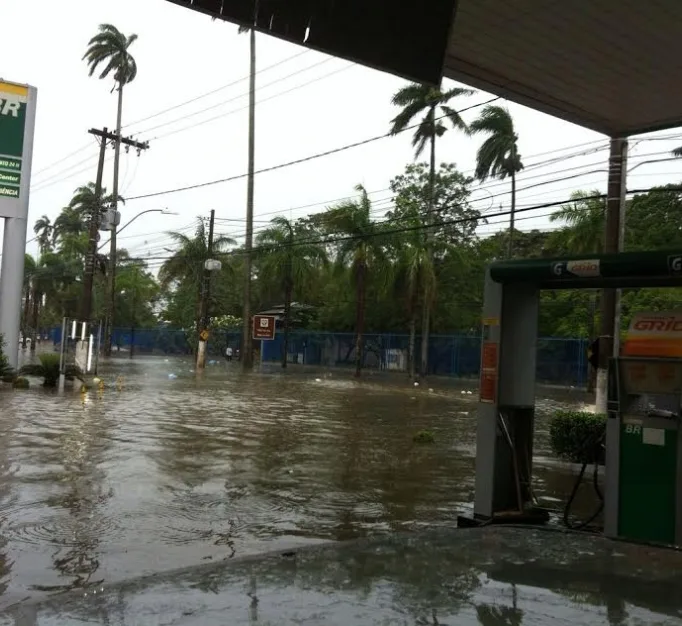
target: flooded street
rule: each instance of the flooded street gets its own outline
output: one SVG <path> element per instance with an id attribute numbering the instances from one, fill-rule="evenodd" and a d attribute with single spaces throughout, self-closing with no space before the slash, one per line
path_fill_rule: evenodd
<path id="1" fill-rule="evenodd" d="M 245 378 L 236 364 L 217 363 L 197 382 L 189 360 L 142 359 L 113 361 L 101 370 L 108 387 L 102 392 L 68 392 L 62 397 L 36 386 L 27 392 L 0 391 L 0 577 L 3 606 L 21 599 L 101 581 L 112 582 L 160 571 L 303 544 L 443 526 L 454 527 L 458 513 L 471 512 L 474 488 L 476 394 L 461 394 L 462 387 L 433 383 L 434 391 L 409 386 L 403 377 L 386 379 L 370 375 L 358 383 L 343 372 L 282 372 L 276 367 Z M 578 402 L 578 394 L 558 394 L 555 400 L 539 400 L 536 439 L 537 466 L 535 488 L 538 496 L 564 499 L 574 479 L 564 466 L 549 460 L 545 415 L 561 402 Z M 433 431 L 435 444 L 413 444 L 413 434 L 422 429 Z"/>

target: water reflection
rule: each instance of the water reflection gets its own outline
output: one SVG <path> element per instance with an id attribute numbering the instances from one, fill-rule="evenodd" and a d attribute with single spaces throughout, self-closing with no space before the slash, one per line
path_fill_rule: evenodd
<path id="1" fill-rule="evenodd" d="M 65 596 L 39 605 L 37 612 L 40 623 L 58 625 L 79 622 L 110 624 L 151 623 L 260 625 L 314 623 L 354 625 L 413 624 L 424 626 L 528 626 L 555 622 L 575 626 L 617 626 L 627 615 L 633 624 L 681 626 L 682 622 L 677 595 L 682 558 L 680 553 L 612 542 L 586 535 L 559 535 L 549 532 L 493 527 L 480 530 L 437 532 L 397 536 L 383 540 L 361 541 L 197 568 L 131 581 L 94 596 Z M 580 597 L 580 588 L 593 589 L 589 598 Z M 618 603 L 623 608 L 617 617 L 610 610 Z"/>
<path id="2" fill-rule="evenodd" d="M 246 377 L 223 363 L 208 369 L 203 379 L 195 379 L 190 361 L 149 359 L 115 361 L 103 370 L 109 384 L 103 394 L 55 396 L 37 389 L 26 393 L 0 392 L 0 522 L 6 546 L 0 545 L 0 580 L 12 598 L 25 596 L 26 590 L 51 591 L 88 586 L 160 571 L 318 541 L 335 540 L 454 525 L 458 514 L 470 511 L 474 486 L 475 398 L 445 387 L 432 392 L 408 386 L 404 379 L 354 381 L 341 376 L 277 371 Z M 542 464 L 537 475 L 536 494 L 560 498 L 571 489 L 573 476 L 559 465 Z M 548 457 L 546 430 L 540 410 L 536 451 Z M 436 436 L 434 445 L 416 445 L 412 438 L 418 430 L 430 430 Z M 560 400 L 548 400 L 539 406 L 552 407 Z M 433 621 L 430 610 L 419 616 Z"/>

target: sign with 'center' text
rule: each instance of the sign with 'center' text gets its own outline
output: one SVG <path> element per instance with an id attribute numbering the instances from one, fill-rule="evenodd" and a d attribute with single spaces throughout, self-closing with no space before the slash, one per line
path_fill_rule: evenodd
<path id="1" fill-rule="evenodd" d="M 35 89 L 27 86 L 0 81 L 0 217 L 25 217 L 28 209 L 28 184 L 32 148 L 35 113 Z"/>

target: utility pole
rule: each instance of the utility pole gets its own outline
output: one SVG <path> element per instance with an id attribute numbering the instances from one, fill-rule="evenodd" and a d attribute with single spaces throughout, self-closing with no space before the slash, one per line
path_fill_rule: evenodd
<path id="1" fill-rule="evenodd" d="M 205 369 L 206 350 L 206 346 L 208 338 L 208 330 L 210 323 L 209 303 L 210 297 L 210 291 L 211 269 L 209 265 L 212 256 L 213 248 L 215 210 L 210 211 L 209 232 L 207 246 L 207 256 L 204 263 L 202 294 L 201 303 L 199 337 L 197 356 L 197 372 Z"/>
<path id="2" fill-rule="evenodd" d="M 94 270 L 97 241 L 102 202 L 102 184 L 104 164 L 107 141 L 108 130 L 105 126 L 101 131 L 94 129 L 87 131 L 92 135 L 100 138 L 100 149 L 95 188 L 95 206 L 91 210 L 88 232 L 89 232 L 88 247 L 86 259 L 81 308 L 81 320 L 88 323 L 90 322 L 92 303 L 92 293 L 94 278 Z"/>
<path id="3" fill-rule="evenodd" d="M 607 188 L 604 251 L 605 254 L 618 253 L 622 247 L 622 237 L 621 233 L 624 223 L 626 177 L 627 140 L 623 138 L 612 138 L 610 144 L 608 184 Z M 616 326 L 618 290 L 611 288 L 604 288 L 601 300 L 601 331 L 599 339 L 599 359 L 597 373 L 596 396 L 596 412 L 605 414 L 607 405 L 608 367 L 609 359 L 619 347 L 616 337 L 620 332 L 620 328 Z"/>
<path id="4" fill-rule="evenodd" d="M 255 86 L 256 64 L 256 38 L 255 27 L 258 15 L 258 0 L 255 0 L 254 7 L 253 25 L 250 31 L 249 111 L 248 162 L 247 197 L 244 276 L 243 330 L 241 355 L 243 371 L 250 371 L 253 367 L 252 333 L 251 322 L 251 269 L 253 238 L 254 184 L 255 152 Z"/>
<path id="5" fill-rule="evenodd" d="M 114 324 L 115 300 L 116 247 L 116 226 L 115 218 L 111 225 L 110 249 L 107 287 L 106 309 L 107 313 L 106 317 L 104 355 L 111 356 L 112 337 Z M 103 138 L 114 140 L 117 150 L 123 143 L 127 148 L 131 147 L 137 150 L 139 155 L 142 150 L 146 150 L 150 147 L 148 142 L 138 142 L 131 138 L 119 137 L 117 133 L 107 133 Z M 114 218 L 116 217 L 116 208 L 118 201 L 118 159 L 115 159 L 114 169 L 113 202 Z"/>

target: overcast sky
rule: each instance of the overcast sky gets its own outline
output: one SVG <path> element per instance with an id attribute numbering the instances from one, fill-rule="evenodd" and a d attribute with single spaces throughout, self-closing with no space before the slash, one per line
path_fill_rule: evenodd
<path id="1" fill-rule="evenodd" d="M 150 142 L 150 149 L 141 155 L 124 154 L 121 165 L 121 193 L 129 200 L 122 209 L 122 224 L 143 210 L 167 208 L 178 215 L 144 214 L 122 233 L 118 242 L 136 256 L 164 256 L 170 243 L 165 230 L 192 231 L 195 217 L 216 209 L 219 231 L 239 239 L 244 233 L 246 178 L 139 200 L 137 196 L 244 174 L 247 166 L 248 36 L 237 34 L 237 27 L 161 0 L 41 0 L 30 1 L 0 0 L 0 21 L 3 26 L 2 78 L 38 87 L 38 110 L 29 219 L 29 239 L 36 219 L 45 214 L 54 220 L 76 187 L 95 179 L 98 148 L 88 128 L 115 127 L 116 100 L 112 80 L 89 78 L 82 57 L 88 42 L 100 23 L 112 23 L 126 34 L 137 33 L 140 39 L 131 47 L 139 68 L 138 79 L 124 90 L 124 134 Z M 257 89 L 256 168 L 266 168 L 386 133 L 396 112 L 389 99 L 406 81 L 259 34 L 257 39 Z M 358 182 L 367 186 L 379 214 L 390 207 L 389 181 L 414 158 L 408 133 L 257 176 L 255 198 L 256 231 L 277 212 L 295 217 L 322 210 L 336 199 L 350 195 Z M 508 102 L 517 126 L 525 169 L 519 177 L 519 207 L 565 199 L 574 189 L 605 189 L 606 171 L 586 173 L 606 167 L 608 141 L 604 136 Z M 479 139 L 451 132 L 438 143 L 438 160 L 455 162 L 463 172 L 472 173 Z M 663 156 L 682 142 L 679 130 L 631 140 L 630 167 Z M 629 189 L 679 181 L 682 161 L 639 165 L 628 178 Z M 476 207 L 486 212 L 509 208 L 508 182 L 488 181 L 471 197 Z M 518 215 L 521 230 L 547 225 L 548 208 Z M 459 109 L 489 100 L 493 96 L 480 92 L 457 103 Z M 491 218 L 481 235 L 501 229 L 503 218 Z M 108 155 L 105 183 L 111 189 L 113 149 Z M 475 108 L 463 115 L 470 122 L 480 110 Z M 546 184 L 550 180 L 575 175 L 572 179 Z M 27 251 L 38 252 L 33 241 Z"/>

